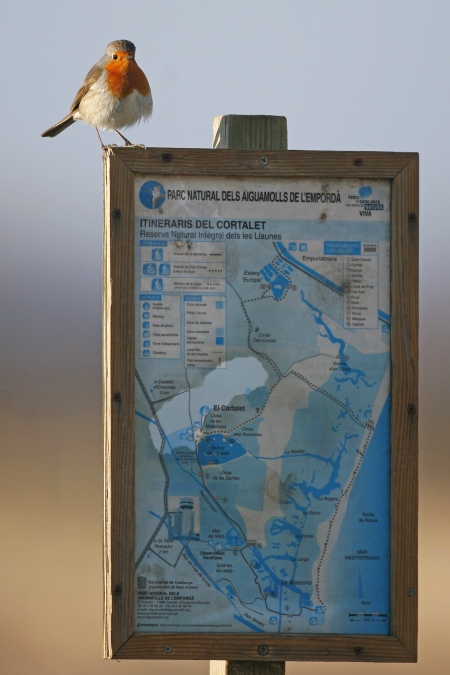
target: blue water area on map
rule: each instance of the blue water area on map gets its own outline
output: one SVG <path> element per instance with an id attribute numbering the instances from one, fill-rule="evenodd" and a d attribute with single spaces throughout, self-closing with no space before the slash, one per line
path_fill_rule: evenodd
<path id="1" fill-rule="evenodd" d="M 345 341 L 339 338 L 336 338 L 328 326 L 323 319 L 323 312 L 319 309 L 306 300 L 305 293 L 301 291 L 302 300 L 313 312 L 314 319 L 317 325 L 323 327 L 324 333 L 320 332 L 321 337 L 325 337 L 329 339 L 332 344 L 337 344 L 340 357 L 343 358 L 346 344 Z"/>
<path id="2" fill-rule="evenodd" d="M 266 632 L 261 628 L 260 628 L 243 618 L 242 615 L 234 614 L 234 618 L 255 632 L 259 632 L 261 633 Z"/>
<path id="3" fill-rule="evenodd" d="M 280 299 L 283 295 L 286 288 L 290 284 L 289 280 L 280 274 L 270 283 L 272 294 L 276 300 Z"/>
<path id="4" fill-rule="evenodd" d="M 302 504 L 311 504 L 312 500 L 317 500 L 332 493 L 335 490 L 341 487 L 340 478 L 341 461 L 344 454 L 349 453 L 349 446 L 352 441 L 354 446 L 359 438 L 359 434 L 345 434 L 339 442 L 331 458 L 325 458 L 321 456 L 308 453 L 304 454 L 295 461 L 296 465 L 302 467 L 302 465 L 306 465 L 300 473 L 300 479 L 290 479 L 289 488 L 291 496 L 291 502 L 295 504 L 295 494 L 297 490 L 301 498 L 301 502 L 296 506 L 299 511 L 306 510 L 302 508 Z M 285 460 L 284 465 L 290 466 L 290 462 Z M 296 475 L 291 472 L 287 476 Z"/>
<path id="5" fill-rule="evenodd" d="M 339 538 L 332 552 L 326 582 L 327 586 L 330 590 L 330 603 L 335 603 L 343 608 L 341 613 L 333 619 L 337 624 L 329 626 L 331 630 L 335 629 L 339 632 L 355 632 L 355 627 L 347 618 L 347 612 L 361 611 L 386 613 L 389 620 L 390 590 L 390 398 L 388 398 L 379 419 L 372 439 L 366 451 L 362 464 L 355 481 L 340 531 Z M 389 633 L 389 621 L 376 620 L 358 624 L 358 629 L 367 633 Z M 378 556 L 380 560 L 345 560 L 346 555 L 355 553 L 359 549 L 367 550 L 368 554 Z M 373 514 L 372 520 L 367 521 L 363 514 Z M 342 619 L 348 620 L 348 626 Z"/>
<path id="6" fill-rule="evenodd" d="M 246 451 L 242 445 L 236 439 L 224 437 L 222 434 L 211 434 L 199 442 L 198 447 L 198 461 L 201 465 L 205 465 L 209 463 L 218 464 L 222 464 L 246 455 Z"/>
<path id="7" fill-rule="evenodd" d="M 280 299 L 283 295 L 286 288 L 290 283 L 288 276 L 294 270 L 290 266 L 286 265 L 285 266 L 284 272 L 287 276 L 282 275 L 271 263 L 262 268 L 260 271 L 264 278 L 270 285 L 273 295 L 276 300 Z M 279 258 L 279 262 L 283 265 L 283 261 Z"/>
<path id="8" fill-rule="evenodd" d="M 340 375 L 334 374 L 322 388 L 335 395 L 339 392 L 339 398 L 344 399 L 347 406 L 351 407 L 357 418 L 362 422 L 370 416 L 372 404 L 377 392 L 376 386 L 379 380 L 369 380 L 366 373 L 367 369 L 381 377 L 383 376 L 389 363 L 389 353 L 373 354 L 362 354 L 352 347 L 347 345 L 343 339 L 335 337 L 323 317 L 323 312 L 307 301 L 305 295 L 302 290 L 301 294 L 303 302 L 312 310 L 315 323 L 321 327 L 320 337 L 328 338 L 332 344 L 337 344 L 340 361 Z M 373 391 L 364 391 L 358 394 L 357 399 L 354 395 L 353 387 L 361 392 L 361 388 L 368 390 L 373 389 Z M 351 401 L 344 397 L 351 396 Z"/>

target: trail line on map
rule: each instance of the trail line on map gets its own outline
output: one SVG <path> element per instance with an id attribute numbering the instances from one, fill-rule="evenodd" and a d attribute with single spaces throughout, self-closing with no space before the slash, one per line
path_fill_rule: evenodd
<path id="1" fill-rule="evenodd" d="M 259 352 L 252 347 L 250 341 L 250 336 L 252 329 L 252 323 L 249 317 L 243 301 L 240 295 L 231 283 L 227 279 L 227 283 L 232 289 L 239 299 L 241 306 L 247 320 L 248 324 L 247 344 L 250 351 L 256 354 L 261 358 L 265 359 L 272 367 L 280 378 L 282 377 L 282 374 L 275 362 L 269 357 L 265 354 Z"/>
<path id="2" fill-rule="evenodd" d="M 147 544 L 144 548 L 135 565 L 136 570 L 147 552 L 150 548 L 152 544 L 163 525 L 168 515 L 168 502 L 167 498 L 168 494 L 169 478 L 168 472 L 162 457 L 165 446 L 165 434 L 159 419 L 153 402 L 148 394 L 147 390 L 136 368 L 135 369 L 135 375 L 141 389 L 148 403 L 159 431 L 161 438 L 161 446 L 158 453 L 161 466 L 165 475 L 164 498 L 164 513 L 160 521 Z"/>
<path id="3" fill-rule="evenodd" d="M 365 428 L 366 424 L 360 421 L 359 419 L 349 406 L 346 405 L 338 399 L 325 390 L 309 381 L 307 378 L 291 369 L 290 373 L 297 377 L 306 383 L 313 390 L 326 396 L 338 405 L 349 413 L 354 422 L 360 426 L 360 427 Z"/>
<path id="4" fill-rule="evenodd" d="M 322 599 L 320 593 L 320 580 L 321 568 L 328 548 L 331 532 L 343 500 L 347 498 L 353 484 L 360 469 L 363 459 L 368 447 L 374 431 L 374 426 L 368 422 L 365 426 L 368 430 L 368 434 L 365 440 L 362 451 L 356 451 L 359 458 L 354 469 L 353 469 L 351 477 L 336 504 L 334 512 L 330 518 L 329 521 L 328 529 L 323 548 L 317 567 L 315 588 L 319 602 L 321 603 L 326 612 L 326 605 Z"/>

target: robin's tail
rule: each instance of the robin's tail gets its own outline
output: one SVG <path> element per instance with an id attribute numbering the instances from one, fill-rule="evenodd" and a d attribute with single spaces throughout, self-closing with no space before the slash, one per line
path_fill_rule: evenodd
<path id="1" fill-rule="evenodd" d="M 53 137 L 59 134 L 76 121 L 73 117 L 73 113 L 69 113 L 67 116 L 41 134 L 42 137 Z"/>

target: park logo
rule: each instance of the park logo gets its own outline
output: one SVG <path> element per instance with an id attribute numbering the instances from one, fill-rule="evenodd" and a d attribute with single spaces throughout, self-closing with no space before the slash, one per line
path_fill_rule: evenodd
<path id="1" fill-rule="evenodd" d="M 365 185 L 360 187 L 358 193 L 359 191 L 359 196 L 361 199 L 365 199 L 369 197 L 372 193 L 372 188 L 369 186 Z"/>
<path id="2" fill-rule="evenodd" d="M 164 202 L 166 197 L 166 192 L 164 187 L 158 181 L 146 181 L 141 187 L 139 193 L 139 198 L 144 207 L 154 210 L 155 209 L 160 209 Z"/>

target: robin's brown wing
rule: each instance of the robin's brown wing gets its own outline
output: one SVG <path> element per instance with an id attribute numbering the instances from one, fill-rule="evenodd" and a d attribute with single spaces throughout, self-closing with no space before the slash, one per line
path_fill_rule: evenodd
<path id="1" fill-rule="evenodd" d="M 73 114 L 78 108 L 83 97 L 99 78 L 102 72 L 102 67 L 96 64 L 90 70 L 82 86 L 77 93 L 70 109 L 70 113 L 57 123 L 41 134 L 42 137 L 53 137 L 59 134 L 69 126 L 74 123 Z"/>
<path id="2" fill-rule="evenodd" d="M 82 99 L 85 95 L 100 77 L 102 73 L 103 68 L 96 64 L 91 69 L 87 75 L 84 82 L 82 86 L 77 93 L 70 109 L 70 112 L 73 113 L 79 106 Z"/>
<path id="3" fill-rule="evenodd" d="M 60 133 L 75 122 L 73 118 L 73 113 L 71 112 L 65 117 L 57 123 L 45 131 L 40 135 L 43 137 L 54 137 Z"/>

